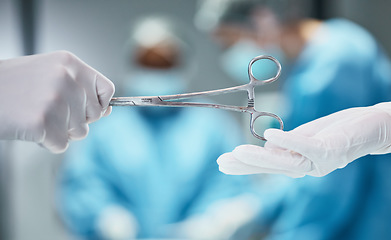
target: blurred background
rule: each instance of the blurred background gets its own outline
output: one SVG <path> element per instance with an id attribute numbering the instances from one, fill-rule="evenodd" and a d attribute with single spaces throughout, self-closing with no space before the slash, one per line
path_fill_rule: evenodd
<path id="1" fill-rule="evenodd" d="M 185 28 L 191 51 L 190 71 L 187 91 L 209 90 L 237 85 L 236 81 L 223 71 L 219 61 L 224 49 L 208 33 L 196 27 L 194 21 L 201 2 L 177 0 L 118 0 L 114 1 L 100 0 L 0 0 L 0 59 L 5 59 L 25 55 L 61 50 L 71 51 L 84 61 L 104 74 L 117 85 L 116 97 L 127 93 L 121 86 L 127 73 L 126 48 L 131 28 L 138 19 L 147 15 L 168 15 Z M 65 225 L 58 212 L 56 203 L 57 179 L 62 167 L 64 155 L 52 155 L 34 144 L 17 142 L 2 142 L 0 151 L 2 155 L 0 162 L 0 221 L 0 238 L 12 240 L 39 239 L 73 239 L 74 236 Z M 322 20 L 337 17 L 341 17 L 352 20 L 367 29 L 383 46 L 386 53 L 391 53 L 391 31 L 389 30 L 391 1 L 382 0 L 307 0 L 305 10 L 308 15 Z M 227 104 L 244 104 L 243 95 L 234 95 L 229 97 L 217 97 L 215 101 Z M 240 114 L 232 114 L 233 120 L 241 126 L 244 135 L 248 135 L 248 117 Z M 259 93 L 275 92 L 279 84 L 258 89 Z M 246 137 L 242 142 L 254 142 L 253 138 Z"/>

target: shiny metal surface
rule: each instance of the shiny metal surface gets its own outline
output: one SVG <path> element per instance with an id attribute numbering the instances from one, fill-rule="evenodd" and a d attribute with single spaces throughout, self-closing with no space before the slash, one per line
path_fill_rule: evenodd
<path id="1" fill-rule="evenodd" d="M 250 131 L 255 137 L 262 140 L 266 140 L 264 137 L 256 133 L 254 129 L 254 123 L 259 117 L 266 116 L 274 118 L 280 123 L 280 129 L 283 129 L 283 122 L 280 117 L 272 113 L 256 111 L 254 107 L 254 91 L 255 87 L 276 81 L 280 76 L 282 67 L 278 60 L 273 57 L 265 55 L 260 55 L 251 60 L 248 66 L 248 73 L 250 82 L 248 84 L 227 88 L 208 91 L 181 94 L 158 96 L 127 97 L 119 97 L 113 98 L 110 102 L 110 106 L 151 106 L 174 107 L 202 107 L 213 108 L 248 113 L 251 115 L 250 120 Z M 172 101 L 173 100 L 177 100 L 193 98 L 193 97 L 217 95 L 235 92 L 239 91 L 247 91 L 247 106 L 239 106 L 203 103 L 186 102 Z M 264 80 L 259 80 L 255 78 L 252 71 L 252 67 L 255 62 L 264 59 L 273 61 L 277 67 L 277 73 L 274 77 Z"/>

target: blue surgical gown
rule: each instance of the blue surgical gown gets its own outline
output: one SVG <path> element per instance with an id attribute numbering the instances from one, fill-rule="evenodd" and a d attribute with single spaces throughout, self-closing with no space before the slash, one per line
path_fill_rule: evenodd
<path id="1" fill-rule="evenodd" d="M 261 220 L 263 224 L 272 224 L 267 239 L 280 240 L 325 240 L 352 239 L 356 240 L 379 239 L 391 239 L 391 155 L 369 155 L 357 160 L 346 167 L 321 178 L 307 177 L 293 180 L 283 188 L 277 198 L 271 197 Z M 332 19 L 324 22 L 307 45 L 287 75 L 284 90 L 290 105 L 290 114 L 284 118 L 286 129 L 290 130 L 301 124 L 346 108 L 373 105 L 377 103 L 391 100 L 391 68 L 389 60 L 381 47 L 368 32 L 350 21 L 339 19 Z"/>
<path id="2" fill-rule="evenodd" d="M 243 176 L 228 176 L 219 172 L 216 160 L 221 154 L 231 151 L 242 142 L 242 134 L 240 128 L 228 113 L 221 110 L 197 108 L 168 108 L 162 113 L 149 112 L 147 108 L 136 108 L 116 107 L 111 115 L 91 125 L 90 133 L 86 139 L 72 145 L 65 157 L 64 165 L 60 174 L 59 206 L 61 215 L 69 227 L 80 236 L 90 239 L 100 239 L 96 226 L 97 219 L 104 208 L 113 204 L 121 206 L 133 214 L 136 218 L 140 228 L 138 237 L 162 237 L 161 229 L 164 225 L 181 221 L 194 214 L 203 213 L 207 207 L 215 201 L 232 197 L 250 191 L 248 178 Z"/>

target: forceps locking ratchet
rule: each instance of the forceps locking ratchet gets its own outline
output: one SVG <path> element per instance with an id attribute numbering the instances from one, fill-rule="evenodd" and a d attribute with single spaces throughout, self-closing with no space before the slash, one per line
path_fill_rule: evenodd
<path id="1" fill-rule="evenodd" d="M 271 56 L 261 55 L 254 58 L 249 62 L 248 69 L 248 74 L 250 83 L 238 86 L 215 90 L 190 93 L 170 95 L 154 96 L 128 97 L 118 97 L 112 98 L 109 105 L 112 106 L 153 106 L 176 107 L 201 107 L 214 108 L 249 113 L 250 115 L 250 132 L 257 138 L 266 141 L 266 139 L 262 136 L 257 134 L 254 129 L 254 124 L 257 119 L 262 116 L 268 116 L 274 118 L 279 122 L 281 131 L 283 128 L 283 122 L 281 118 L 275 114 L 267 112 L 260 112 L 254 109 L 254 91 L 255 87 L 276 81 L 279 77 L 281 73 L 281 65 L 278 60 Z M 247 91 L 247 106 L 239 106 L 203 103 L 172 101 L 174 100 L 187 99 L 195 97 L 218 95 L 228 93 L 236 92 L 238 91 Z M 277 73 L 274 77 L 264 80 L 259 80 L 255 78 L 252 71 L 252 67 L 255 62 L 262 59 L 271 60 L 277 65 Z"/>

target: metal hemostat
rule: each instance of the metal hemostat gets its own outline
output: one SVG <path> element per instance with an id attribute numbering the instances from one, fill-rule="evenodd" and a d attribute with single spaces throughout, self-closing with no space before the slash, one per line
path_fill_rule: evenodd
<path id="1" fill-rule="evenodd" d="M 248 113 L 250 114 L 250 131 L 255 137 L 262 140 L 266 140 L 264 137 L 256 133 L 254 129 L 254 124 L 257 119 L 262 116 L 267 116 L 277 119 L 280 125 L 280 129 L 283 129 L 283 122 L 281 118 L 275 114 L 267 112 L 260 112 L 254 109 L 254 91 L 255 87 L 276 81 L 279 77 L 281 73 L 281 64 L 273 57 L 265 55 L 260 55 L 251 60 L 248 67 L 248 72 L 250 83 L 234 87 L 208 91 L 172 95 L 156 96 L 128 97 L 119 97 L 113 98 L 110 102 L 110 106 L 153 106 L 176 107 L 201 107 L 214 108 L 234 111 Z M 216 104 L 200 103 L 189 102 L 171 101 L 174 100 L 188 99 L 193 97 L 219 95 L 228 93 L 237 92 L 239 91 L 247 91 L 248 100 L 247 101 L 247 106 L 240 106 Z M 255 78 L 252 71 L 252 67 L 255 62 L 264 59 L 273 61 L 277 66 L 277 73 L 274 77 L 264 80 L 259 80 Z"/>

